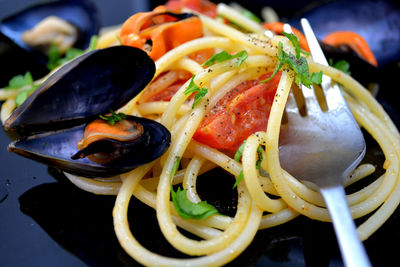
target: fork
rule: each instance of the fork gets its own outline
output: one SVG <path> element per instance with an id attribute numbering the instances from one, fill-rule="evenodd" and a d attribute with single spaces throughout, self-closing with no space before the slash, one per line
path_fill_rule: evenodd
<path id="1" fill-rule="evenodd" d="M 343 260 L 346 266 L 371 266 L 366 252 L 357 234 L 355 224 L 353 220 L 346 200 L 343 181 L 356 167 L 365 155 L 366 146 L 363 135 L 356 121 L 347 105 L 339 87 L 327 76 L 323 75 L 321 86 L 327 107 L 322 111 L 314 90 L 301 86 L 301 90 L 303 95 L 307 114 L 301 114 L 293 94 L 289 95 L 288 102 L 286 106 L 287 124 L 288 130 L 283 133 L 281 138 L 280 155 L 282 166 L 285 170 L 298 179 L 309 182 L 318 188 L 323 197 L 332 220 Z M 302 19 L 301 24 L 304 32 L 314 61 L 324 65 L 329 65 L 312 30 L 310 25 L 306 19 Z"/>

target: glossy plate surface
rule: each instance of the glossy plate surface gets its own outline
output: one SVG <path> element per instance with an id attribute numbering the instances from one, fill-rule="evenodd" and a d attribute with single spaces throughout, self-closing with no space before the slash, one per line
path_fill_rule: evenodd
<path id="1" fill-rule="evenodd" d="M 112 220 L 112 211 L 115 196 L 98 196 L 79 190 L 53 169 L 8 152 L 6 148 L 10 140 L 1 129 L 0 137 L 0 266 L 139 266 L 121 248 L 114 234 Z M 309 220 L 304 217 L 299 217 L 291 222 L 281 226 L 259 232 L 249 248 L 236 260 L 229 265 L 232 266 L 343 266 L 331 224 Z M 144 246 L 163 255 L 183 257 L 163 239 L 158 228 L 154 211 L 135 200 L 132 200 L 129 216 L 133 233 Z M 394 245 L 400 242 L 400 211 L 398 208 L 388 221 L 372 236 L 364 243 L 374 266 L 393 266 L 398 260 L 398 246 Z M 215 173 L 200 180 L 199 191 L 211 203 L 222 207 L 224 203 L 231 203 L 235 194 L 230 190 L 231 186 L 218 186 L 214 192 L 207 192 L 202 185 L 219 173 Z M 399 127 L 399 107 L 390 86 L 394 78 L 387 73 L 378 97 Z M 382 154 L 376 147 L 373 141 L 367 138 L 368 148 L 366 159 L 382 165 Z M 233 183 L 232 178 L 220 179 L 222 183 Z M 228 205 L 225 212 L 231 213 L 235 210 Z M 391 67 L 390 73 L 398 72 L 397 67 Z M 294 10 L 288 10 L 286 14 L 293 14 Z M 134 216 L 133 212 L 142 216 Z"/>

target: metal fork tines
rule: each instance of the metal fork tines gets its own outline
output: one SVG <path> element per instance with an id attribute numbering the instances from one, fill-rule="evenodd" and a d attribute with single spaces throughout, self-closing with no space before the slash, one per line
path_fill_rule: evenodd
<path id="1" fill-rule="evenodd" d="M 346 201 L 343 185 L 343 179 L 352 172 L 362 159 L 365 153 L 366 147 L 363 135 L 344 99 L 339 87 L 328 77 L 324 75 L 321 86 L 327 107 L 321 109 L 320 103 L 315 94 L 317 88 L 312 89 L 302 86 L 301 91 L 304 98 L 306 114 L 301 114 L 293 93 L 290 94 L 286 108 L 287 121 L 286 128 L 281 137 L 280 157 L 283 168 L 295 177 L 302 180 L 310 182 L 318 187 L 324 199 L 332 219 L 344 262 L 348 266 L 370 266 L 366 252 L 359 238 Z M 307 20 L 302 19 L 301 23 L 314 61 L 324 65 L 329 65 Z"/>

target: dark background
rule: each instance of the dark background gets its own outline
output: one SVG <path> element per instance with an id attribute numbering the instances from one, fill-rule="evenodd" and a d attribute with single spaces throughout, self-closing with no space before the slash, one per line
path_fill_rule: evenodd
<path id="1" fill-rule="evenodd" d="M 151 1 L 141 0 L 92 0 L 97 4 L 104 26 L 119 24 L 135 12 L 140 11 L 146 11 L 155 6 L 165 3 L 165 1 L 159 0 L 149 0 Z M 227 3 L 232 2 L 237 2 L 256 13 L 264 6 L 267 5 L 272 6 L 282 17 L 290 17 L 306 7 L 311 7 L 317 3 L 322 2 L 328 2 L 328 0 L 321 0 L 317 1 L 309 0 L 285 1 L 273 0 L 249 0 L 245 1 L 241 0 L 235 1 L 213 1 L 216 2 L 223 2 Z M 31 0 L 0 0 L 0 19 L 17 11 L 26 6 L 39 1 Z"/>
<path id="2" fill-rule="evenodd" d="M 0 134 L 0 266 L 133 266 L 137 265 L 120 247 L 114 235 L 111 214 L 114 197 L 98 196 L 81 191 L 69 183 L 55 171 L 45 166 L 7 152 L 6 148 L 10 140 L 1 129 Z M 306 262 L 308 266 L 342 266 L 330 224 L 318 223 L 302 217 L 283 226 L 261 232 L 250 247 L 232 266 L 305 266 Z M 390 242 L 398 242 L 400 238 L 397 226 L 400 221 L 397 212 L 366 244 L 375 266 L 391 266 L 396 258 L 396 246 L 390 246 Z M 164 1 L 95 0 L 104 26 L 119 24 L 135 12 L 148 10 Z M 183 256 L 168 246 L 164 240 L 160 238 L 154 213 L 135 201 L 133 205 L 142 216 L 149 219 L 144 222 L 136 222 L 134 217 L 130 215 L 130 221 L 139 228 L 133 230 L 136 237 L 147 247 L 166 255 Z M 314 1 L 299 0 L 295 1 L 266 1 L 248 0 L 238 2 L 257 13 L 263 5 L 273 6 L 283 19 L 293 17 L 306 7 L 313 7 Z M 27 0 L 0 0 L 0 19 L 38 1 Z M 149 228 L 154 229 L 147 235 L 141 234 L 147 232 Z"/>

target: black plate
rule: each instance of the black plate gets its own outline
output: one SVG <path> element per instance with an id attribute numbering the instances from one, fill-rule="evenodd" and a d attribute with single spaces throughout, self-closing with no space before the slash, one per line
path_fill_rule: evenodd
<path id="1" fill-rule="evenodd" d="M 112 220 L 112 210 L 115 196 L 98 196 L 80 190 L 73 186 L 56 170 L 7 152 L 6 147 L 10 141 L 3 131 L 0 131 L 0 158 L 1 162 L 0 179 L 0 266 L 135 266 L 139 265 L 123 251 L 114 234 Z M 300 217 L 288 223 L 271 229 L 260 231 L 248 249 L 229 266 L 343 266 L 331 224 L 314 221 L 304 217 Z M 178 257 L 185 257 L 166 243 L 159 230 L 154 211 L 146 207 L 138 201 L 133 199 L 131 205 L 129 217 L 133 233 L 144 246 L 161 254 Z M 364 243 L 374 266 L 393 266 L 397 261 L 397 245 L 391 245 L 400 242 L 400 211 L 396 210 L 387 222 Z M 383 71 L 382 89 L 377 97 L 399 126 L 399 108 L 393 96 L 392 79 L 387 73 L 400 73 L 395 64 Z M 230 203 L 235 197 L 235 192 L 230 191 L 231 186 L 224 186 L 212 192 L 206 192 L 201 186 L 214 176 L 202 177 L 199 192 L 212 203 L 219 207 L 223 207 L 225 203 Z M 382 163 L 382 154 L 372 140 L 368 139 L 369 149 L 367 157 L 377 163 Z M 219 177 L 222 183 L 233 183 L 232 179 L 219 172 L 211 174 Z M 224 212 L 233 213 L 235 209 L 228 205 Z M 134 216 L 133 212 L 141 214 L 141 218 Z"/>

